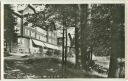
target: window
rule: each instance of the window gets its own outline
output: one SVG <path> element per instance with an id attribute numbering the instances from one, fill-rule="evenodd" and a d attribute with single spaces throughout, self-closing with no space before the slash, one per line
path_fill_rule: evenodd
<path id="1" fill-rule="evenodd" d="M 31 31 L 31 37 L 35 37 L 35 32 L 33 31 Z"/>
<path id="2" fill-rule="evenodd" d="M 36 34 L 36 39 L 42 40 L 41 39 L 39 34 Z"/>

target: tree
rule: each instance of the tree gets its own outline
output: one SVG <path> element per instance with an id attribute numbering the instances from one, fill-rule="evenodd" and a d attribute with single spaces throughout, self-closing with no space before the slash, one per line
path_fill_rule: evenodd
<path id="1" fill-rule="evenodd" d="M 102 56 L 108 55 L 110 52 L 110 48 L 111 48 L 110 44 L 111 40 L 111 27 L 110 20 L 111 22 L 110 8 L 106 6 L 109 6 L 107 5 L 98 5 L 94 4 L 93 6 L 92 4 L 91 15 L 91 24 L 89 30 L 90 28 L 90 32 L 89 35 L 88 40 L 92 42 L 88 43 L 91 45 L 89 46 L 93 48 L 90 49 L 94 49 L 93 52 L 95 55 L 100 54 Z"/>
<path id="2" fill-rule="evenodd" d="M 16 42 L 16 34 L 14 28 L 16 24 L 15 19 L 12 13 L 14 11 L 12 10 L 10 5 L 6 4 L 5 6 L 4 4 L 4 40 L 8 49 L 8 51 L 12 52 L 11 51 L 11 48 L 13 43 Z"/>
<path id="3" fill-rule="evenodd" d="M 113 78 L 121 77 L 119 76 L 120 74 L 121 73 L 117 71 L 123 66 L 121 66 L 119 61 L 118 60 L 118 59 L 123 58 L 124 58 L 125 53 L 124 52 L 125 45 L 124 42 L 125 42 L 124 37 L 124 9 L 125 9 L 123 4 L 119 4 L 121 5 L 114 5 L 112 8 L 112 14 L 111 12 L 113 22 L 112 23 L 112 40 L 111 44 L 112 46 L 112 50 L 111 50 L 112 52 L 110 56 L 110 65 L 108 77 Z"/>
<path id="4" fill-rule="evenodd" d="M 82 43 L 80 43 L 81 55 L 81 62 L 83 69 L 88 70 L 88 55 L 86 49 L 87 51 L 87 38 L 86 38 L 88 34 L 87 31 L 88 31 L 87 26 L 87 21 L 88 13 L 87 15 L 88 9 L 88 5 L 86 4 L 82 4 L 84 5 L 78 5 L 79 9 L 80 25 L 79 24 L 80 28 L 79 26 L 80 30 L 80 41 L 78 41 Z"/>
<path id="5" fill-rule="evenodd" d="M 114 5 L 116 4 L 111 4 L 107 5 L 103 4 L 98 5 L 94 4 L 93 6 L 92 4 L 91 15 L 91 20 L 90 31 L 91 31 L 89 35 L 91 35 L 88 38 L 90 42 L 89 43 L 91 47 L 92 45 L 94 54 L 99 54 L 99 52 L 101 56 L 108 55 L 110 55 L 110 64 L 108 76 L 109 77 L 113 78 L 120 73 L 118 72 L 117 71 L 119 67 L 120 67 L 118 62 L 117 61 L 118 58 L 122 58 L 123 57 L 124 59 L 124 5 L 120 4 Z"/>

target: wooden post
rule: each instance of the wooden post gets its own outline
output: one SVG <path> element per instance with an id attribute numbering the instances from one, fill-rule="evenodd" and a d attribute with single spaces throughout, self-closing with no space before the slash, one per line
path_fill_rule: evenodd
<path id="1" fill-rule="evenodd" d="M 64 49 L 65 51 L 64 44 L 65 44 L 64 41 L 64 37 L 65 33 L 64 35 L 65 30 L 64 32 L 64 25 L 63 27 L 63 31 L 62 35 L 63 33 L 62 38 L 62 79 L 64 76 L 64 58 L 65 54 Z"/>
<path id="2" fill-rule="evenodd" d="M 64 59 L 65 63 L 65 69 L 64 67 L 66 73 L 66 68 L 67 56 L 67 26 L 65 30 L 65 36 L 66 34 L 65 39 L 66 39 L 65 42 L 66 43 L 65 46 L 65 61 Z"/>

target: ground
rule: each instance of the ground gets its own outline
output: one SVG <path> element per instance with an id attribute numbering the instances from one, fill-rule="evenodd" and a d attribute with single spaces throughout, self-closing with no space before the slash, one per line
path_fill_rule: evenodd
<path id="1" fill-rule="evenodd" d="M 33 58 L 29 59 L 25 57 L 25 58 L 11 56 L 9 57 L 5 57 L 5 70 L 4 70 L 5 72 L 4 77 L 7 79 L 17 79 L 15 78 L 19 79 L 34 78 L 39 78 L 37 79 L 42 78 L 92 78 L 105 77 L 99 74 L 95 71 L 89 72 L 85 71 L 82 69 L 75 68 L 75 64 L 73 62 L 69 61 L 67 62 L 66 66 L 66 70 L 64 71 L 62 71 L 62 63 L 61 59 L 60 59 L 53 57 L 37 58 Z"/>

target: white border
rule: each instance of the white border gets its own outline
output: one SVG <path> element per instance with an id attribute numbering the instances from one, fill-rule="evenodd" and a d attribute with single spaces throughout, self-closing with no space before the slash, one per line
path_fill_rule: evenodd
<path id="1" fill-rule="evenodd" d="M 33 4 L 31 3 L 40 4 L 38 3 L 43 4 L 91 4 L 96 3 L 94 4 L 102 3 L 106 4 L 105 3 L 107 4 L 116 3 L 124 3 L 127 1 L 125 0 L 0 0 L 3 2 L 7 4 L 11 4 L 15 3 L 26 4 L 24 3 L 28 4 L 26 3 L 31 4 L 29 3 Z"/>
<path id="2" fill-rule="evenodd" d="M 10 81 L 14 80 L 12 81 L 17 80 L 31 80 L 29 79 L 4 79 L 3 72 L 4 74 L 4 60 L 3 56 L 4 58 L 3 49 L 4 43 L 3 38 L 4 40 L 4 36 L 3 32 L 4 33 L 3 29 L 4 29 L 4 4 L 101 4 L 99 3 L 104 4 L 119 4 L 123 3 L 125 4 L 125 61 L 126 59 L 125 64 L 125 78 L 126 76 L 128 80 L 128 70 L 126 70 L 126 67 L 128 67 L 128 62 L 127 64 L 128 60 L 126 58 L 128 58 L 128 51 L 126 51 L 128 47 L 126 42 L 128 38 L 128 27 L 127 29 L 128 23 L 127 24 L 128 20 L 128 1 L 126 0 L 1 0 L 1 80 L 10 80 Z M 60 78 L 62 79 L 30 79 L 34 81 L 37 80 L 35 81 L 40 80 L 38 81 L 42 80 L 46 80 L 51 81 L 55 80 L 56 81 L 58 80 L 61 81 L 59 80 L 63 81 L 61 80 L 66 81 L 64 80 L 69 81 L 71 80 L 76 81 L 80 80 L 81 81 L 85 81 L 83 80 L 89 81 L 89 79 L 93 80 L 94 81 L 104 80 L 105 81 L 109 80 L 110 81 L 116 80 L 117 81 L 124 81 L 124 79 L 114 78 L 102 78 L 104 79 L 100 78 L 76 78 L 64 79 Z"/>
<path id="3" fill-rule="evenodd" d="M 127 44 L 128 38 L 128 26 L 127 28 L 128 24 L 128 1 L 126 1 L 125 8 L 125 78 L 128 79 L 128 44 L 127 46 L 128 42 Z"/>
<path id="4" fill-rule="evenodd" d="M 3 64 L 4 60 L 4 56 L 3 51 L 4 44 L 3 46 L 4 42 L 3 40 L 4 38 L 4 33 L 3 35 L 4 30 L 3 32 L 4 28 L 4 24 L 3 26 L 4 21 L 4 17 L 3 8 L 4 10 L 3 5 L 1 1 L 1 79 L 3 79 L 3 74 L 4 68 L 3 70 L 4 62 Z"/>

